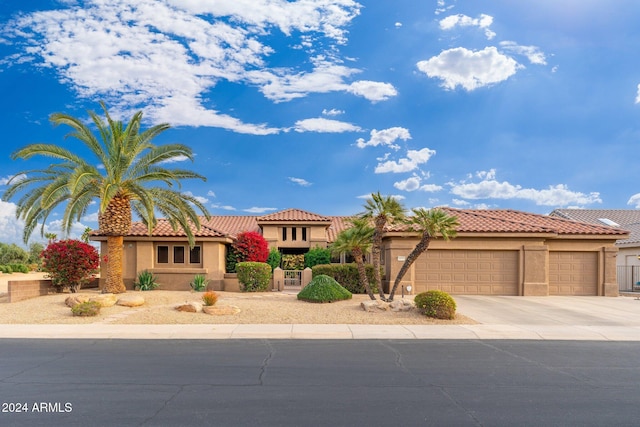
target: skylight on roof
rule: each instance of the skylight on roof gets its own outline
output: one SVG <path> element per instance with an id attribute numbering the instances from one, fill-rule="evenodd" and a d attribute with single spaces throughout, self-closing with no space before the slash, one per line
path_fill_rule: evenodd
<path id="1" fill-rule="evenodd" d="M 621 226 L 617 223 L 607 218 L 600 218 L 597 220 L 609 226 L 615 227 L 619 227 Z"/>

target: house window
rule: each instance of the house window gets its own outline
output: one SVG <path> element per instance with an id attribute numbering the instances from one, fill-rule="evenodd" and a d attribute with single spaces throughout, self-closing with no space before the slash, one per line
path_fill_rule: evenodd
<path id="1" fill-rule="evenodd" d="M 286 227 L 282 227 L 282 240 L 285 241 L 287 240 L 287 229 Z"/>
<path id="2" fill-rule="evenodd" d="M 190 251 L 189 258 L 189 262 L 192 264 L 199 264 L 201 261 L 201 250 L 200 246 L 194 246 Z"/>
<path id="3" fill-rule="evenodd" d="M 292 228 L 292 240 L 295 241 L 297 240 L 297 228 L 293 227 Z"/>
<path id="4" fill-rule="evenodd" d="M 174 263 L 179 263 L 181 264 L 185 262 L 185 248 L 182 246 L 174 246 L 173 250 L 174 254 Z"/>
<path id="5" fill-rule="evenodd" d="M 157 249 L 157 263 L 161 264 L 162 263 L 168 263 L 169 261 L 169 247 L 167 246 L 158 246 Z"/>
<path id="6" fill-rule="evenodd" d="M 305 227 L 304 226 L 301 230 L 302 237 L 302 241 L 307 241 L 307 228 Z"/>

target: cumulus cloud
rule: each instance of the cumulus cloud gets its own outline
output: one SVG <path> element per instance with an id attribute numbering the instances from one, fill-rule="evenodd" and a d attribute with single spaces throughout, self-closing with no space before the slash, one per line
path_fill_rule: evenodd
<path id="1" fill-rule="evenodd" d="M 439 25 L 442 30 L 451 30 L 457 27 L 477 27 L 484 30 L 485 36 L 490 40 L 495 37 L 496 33 L 491 30 L 490 27 L 493 22 L 493 17 L 482 13 L 478 18 L 474 18 L 461 14 L 447 16 L 447 17 L 440 20 Z"/>
<path id="2" fill-rule="evenodd" d="M 631 205 L 635 207 L 633 208 L 640 209 L 640 193 L 638 193 L 632 196 L 631 196 L 627 203 L 627 205 Z"/>
<path id="3" fill-rule="evenodd" d="M 185 191 L 187 192 L 183 192 L 183 194 L 189 197 L 192 197 L 196 200 L 203 204 L 208 202 L 209 200 L 206 198 L 201 196 L 197 196 L 195 195 L 190 191 Z"/>
<path id="4" fill-rule="evenodd" d="M 302 178 L 291 177 L 287 178 L 292 182 L 299 185 L 305 187 L 310 186 L 313 184 Z"/>
<path id="5" fill-rule="evenodd" d="M 309 132 L 332 133 L 355 132 L 361 131 L 361 128 L 350 123 L 340 121 L 322 118 L 312 118 L 296 121 L 294 129 L 298 132 Z"/>
<path id="6" fill-rule="evenodd" d="M 422 184 L 422 178 L 416 175 L 415 175 L 405 180 L 399 181 L 394 183 L 394 187 L 400 190 L 410 192 L 420 190 L 418 191 L 431 192 L 437 192 L 443 189 L 443 187 L 439 185 L 435 184 Z"/>
<path id="7" fill-rule="evenodd" d="M 480 51 L 473 51 L 460 47 L 443 51 L 439 55 L 417 63 L 417 67 L 429 77 L 441 79 L 443 87 L 450 90 L 460 86 L 465 90 L 470 91 L 504 81 L 516 73 L 521 66 L 512 58 L 502 54 L 494 47 L 487 47 Z"/>
<path id="8" fill-rule="evenodd" d="M 637 87 L 637 93 L 635 101 L 636 104 L 640 104 L 640 84 L 638 84 Z"/>
<path id="9" fill-rule="evenodd" d="M 328 116 L 336 116 L 344 114 L 346 112 L 343 110 L 334 109 L 326 110 L 328 109 L 323 109 L 322 114 Z"/>
<path id="10" fill-rule="evenodd" d="M 238 210 L 234 207 L 229 205 L 227 205 L 214 204 L 210 206 L 214 209 L 219 209 L 229 211 L 234 211 Z"/>
<path id="11" fill-rule="evenodd" d="M 349 86 L 348 91 L 356 95 L 361 96 L 372 102 L 384 101 L 397 95 L 397 91 L 393 85 L 386 83 L 371 81 L 358 81 L 353 83 Z"/>
<path id="12" fill-rule="evenodd" d="M 547 65 L 545 54 L 541 51 L 539 47 L 535 46 L 525 46 L 519 45 L 515 42 L 511 41 L 504 41 L 499 43 L 503 50 L 516 54 L 525 56 L 532 64 L 541 65 Z"/>
<path id="13" fill-rule="evenodd" d="M 31 62 L 36 66 L 54 68 L 60 80 L 83 98 L 105 100 L 112 109 L 125 113 L 144 107 L 147 118 L 155 122 L 169 122 L 175 125 L 218 127 L 241 133 L 264 135 L 283 131 L 263 123 L 246 123 L 240 118 L 212 108 L 208 97 L 219 82 L 228 82 L 256 88 L 273 102 L 284 102 L 313 93 L 342 92 L 364 97 L 373 102 L 385 100 L 397 93 L 390 83 L 352 80 L 362 70 L 344 66 L 337 47 L 347 42 L 347 28 L 359 14 L 362 6 L 353 0 L 276 1 L 270 0 L 221 0 L 214 2 L 203 0 L 85 0 L 81 7 L 65 1 L 66 8 L 23 14 L 2 26 L 0 36 L 16 49 L 12 63 Z M 308 57 L 293 66 L 270 67 L 268 59 L 276 52 L 270 45 L 271 38 L 282 34 L 290 39 L 289 48 Z"/>
<path id="14" fill-rule="evenodd" d="M 515 185 L 505 181 L 501 182 L 496 179 L 495 170 L 490 170 L 476 174 L 482 181 L 470 183 L 465 182 L 455 183 L 450 183 L 451 187 L 451 193 L 464 199 L 478 200 L 483 199 L 519 199 L 531 201 L 540 206 L 566 206 L 574 204 L 581 205 L 587 205 L 597 203 L 603 203 L 598 192 L 592 192 L 588 194 L 572 191 L 564 184 L 553 185 L 541 190 L 528 188 L 523 188 L 519 185 Z"/>
<path id="15" fill-rule="evenodd" d="M 215 192 L 211 190 L 210 190 L 207 192 L 207 196 L 212 197 L 214 197 L 215 199 L 216 195 Z"/>
<path id="16" fill-rule="evenodd" d="M 363 138 L 359 138 L 356 142 L 357 147 L 362 148 L 370 146 L 375 147 L 381 145 L 388 146 L 396 150 L 397 150 L 401 147 L 394 143 L 399 139 L 406 141 L 412 138 L 408 129 L 400 127 L 391 127 L 393 128 L 384 129 L 379 131 L 375 129 L 370 132 L 370 138 L 367 142 Z"/>
<path id="17" fill-rule="evenodd" d="M 432 156 L 436 154 L 436 151 L 428 148 L 424 148 L 420 150 L 407 150 L 407 158 L 402 158 L 396 162 L 397 161 L 389 160 L 377 165 L 375 169 L 375 173 L 390 173 L 388 172 L 397 173 L 410 172 L 418 168 L 422 164 L 426 163 Z"/>

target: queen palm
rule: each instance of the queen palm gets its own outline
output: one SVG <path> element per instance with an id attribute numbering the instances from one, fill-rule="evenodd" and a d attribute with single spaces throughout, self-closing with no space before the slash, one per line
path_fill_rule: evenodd
<path id="1" fill-rule="evenodd" d="M 375 230 L 370 226 L 368 221 L 360 218 L 351 219 L 351 226 L 339 233 L 331 247 L 333 254 L 340 254 L 350 252 L 353 256 L 355 260 L 358 272 L 360 282 L 364 287 L 367 293 L 372 300 L 376 300 L 367 278 L 364 260 L 364 255 L 369 252 L 371 245 L 371 239 Z"/>
<path id="2" fill-rule="evenodd" d="M 105 105 L 101 103 L 106 122 L 94 112 L 88 112 L 98 136 L 82 121 L 67 114 L 55 113 L 49 117 L 54 126 L 67 125 L 72 129 L 68 135 L 83 144 L 94 157 L 89 161 L 75 154 L 79 150 L 75 147 L 71 150 L 58 145 L 38 143 L 25 146 L 12 154 L 12 159 L 29 159 L 35 156 L 51 157 L 56 162 L 45 168 L 25 171 L 13 176 L 2 198 L 7 201 L 18 195 L 16 216 L 25 222 L 23 238 L 26 243 L 36 227 L 41 223 L 41 234 L 44 234 L 44 223 L 55 210 L 65 204 L 62 220 L 63 231 L 68 235 L 73 224 L 84 216 L 93 201 L 99 199 L 98 215 L 99 234 L 107 236 L 107 254 L 105 292 L 126 292 L 122 277 L 123 238 L 130 230 L 133 212 L 137 215 L 151 233 L 156 223 L 156 211 L 163 215 L 175 229 L 182 227 L 192 247 L 195 242 L 192 230 L 200 228 L 199 218 L 193 207 L 198 208 L 209 219 L 209 212 L 196 198 L 173 189 L 174 184 L 179 190 L 181 180 L 190 178 L 207 179 L 193 171 L 181 169 L 170 169 L 164 166 L 167 161 L 186 158 L 193 160 L 191 148 L 181 144 L 154 145 L 151 140 L 169 128 L 169 124 L 160 124 L 141 131 L 142 111 L 136 112 L 127 124 L 112 119 Z"/>
<path id="3" fill-rule="evenodd" d="M 426 252 L 432 239 L 440 235 L 443 239 L 448 240 L 455 238 L 457 233 L 456 229 L 459 224 L 457 218 L 438 208 L 427 210 L 423 208 L 414 208 L 411 215 L 405 222 L 421 233 L 420 241 L 406 258 L 400 270 L 397 275 L 392 289 L 387 301 L 392 301 L 400 282 L 411 266 L 422 253 Z"/>
<path id="4" fill-rule="evenodd" d="M 365 212 L 360 215 L 362 218 L 366 218 L 372 220 L 374 224 L 374 231 L 372 239 L 372 262 L 374 269 L 374 277 L 379 290 L 380 297 L 384 302 L 385 296 L 381 278 L 380 265 L 382 240 L 385 226 L 402 220 L 405 215 L 405 209 L 399 201 L 391 196 L 383 196 L 378 192 L 371 194 L 371 198 L 366 201 L 365 207 Z"/>

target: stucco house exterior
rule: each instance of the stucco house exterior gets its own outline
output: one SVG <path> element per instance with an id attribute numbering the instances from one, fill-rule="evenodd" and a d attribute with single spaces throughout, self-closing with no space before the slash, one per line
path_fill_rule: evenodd
<path id="1" fill-rule="evenodd" d="M 618 254 L 616 259 L 618 284 L 621 290 L 632 290 L 639 287 L 635 284 L 640 281 L 640 210 L 632 209 L 557 209 L 550 213 L 550 216 L 555 217 L 624 229 L 629 232 L 628 238 L 616 241 L 615 245 L 618 249 Z"/>
<path id="2" fill-rule="evenodd" d="M 410 284 L 412 294 L 431 289 L 440 289 L 454 294 L 521 295 L 591 295 L 614 296 L 619 294 L 616 279 L 616 241 L 628 237 L 628 232 L 621 229 L 511 210 L 469 210 L 442 208 L 457 217 L 460 224 L 457 238 L 451 241 L 433 240 L 428 251 L 418 259 L 402 282 L 406 290 Z M 124 259 L 123 274 L 127 288 L 131 289 L 139 271 L 148 270 L 156 274 L 164 289 L 189 289 L 189 283 L 195 274 L 204 274 L 210 281 L 210 287 L 216 290 L 234 290 L 233 278 L 225 272 L 226 249 L 241 231 L 255 231 L 261 233 L 270 245 L 285 253 L 302 253 L 316 246 L 326 247 L 334 241 L 339 232 L 347 228 L 347 216 L 326 216 L 297 209 L 288 209 L 262 216 L 214 216 L 209 220 L 203 219 L 201 230 L 194 230 L 197 245 L 191 250 L 183 232 L 173 230 L 167 221 L 160 219 L 150 237 L 142 224 L 134 223 L 129 234 L 124 239 Z M 392 226 L 387 229 L 384 237 L 381 263 L 385 271 L 384 285 L 388 290 L 405 258 L 419 240 L 419 234 L 406 226 Z M 101 242 L 102 252 L 106 254 L 106 237 L 93 233 L 92 240 Z"/>

